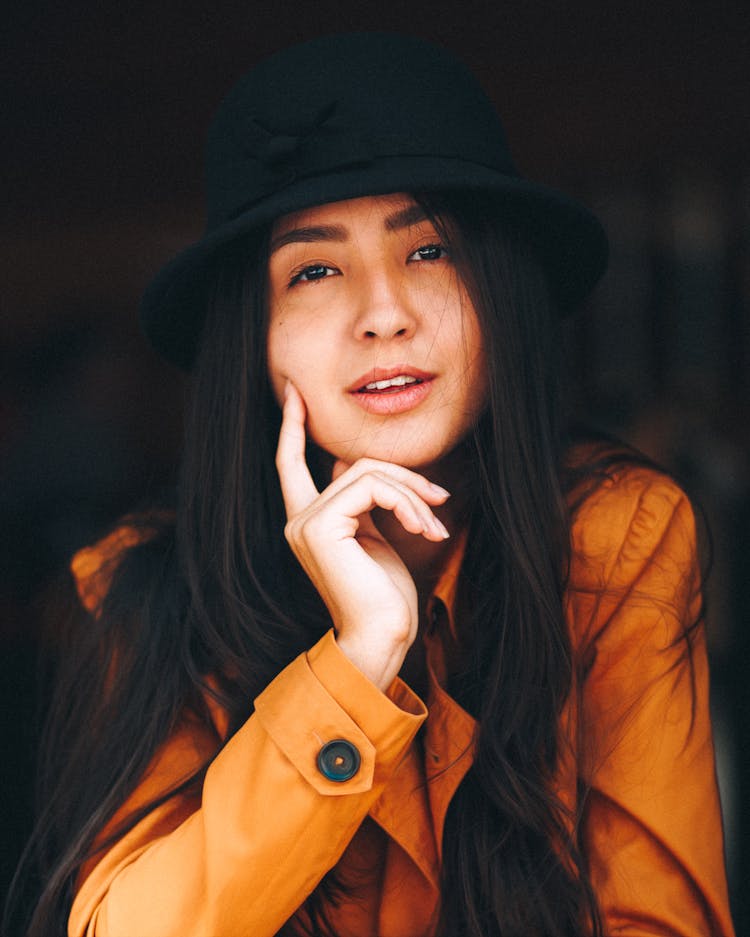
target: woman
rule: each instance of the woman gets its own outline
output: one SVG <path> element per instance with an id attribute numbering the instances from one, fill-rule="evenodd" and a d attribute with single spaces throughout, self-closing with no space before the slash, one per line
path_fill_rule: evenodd
<path id="1" fill-rule="evenodd" d="M 222 104 L 208 143 L 208 233 L 161 272 L 144 299 L 144 327 L 157 350 L 195 373 L 178 503 L 127 521 L 72 563 L 80 596 L 89 614 L 64 664 L 50 725 L 49 786 L 35 844 L 44 882 L 29 933 L 80 935 L 415 935 L 731 934 L 707 698 L 707 676 L 692 512 L 672 481 L 620 446 L 574 439 L 562 429 L 554 367 L 558 318 L 585 296 L 605 268 L 606 242 L 598 223 L 581 207 L 516 175 L 496 115 L 469 73 L 442 52 L 412 38 L 361 35 L 331 37 L 290 49 L 257 67 Z"/>

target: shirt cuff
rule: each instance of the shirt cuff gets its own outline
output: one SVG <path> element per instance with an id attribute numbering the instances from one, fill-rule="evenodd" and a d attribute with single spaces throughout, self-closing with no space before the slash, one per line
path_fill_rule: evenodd
<path id="1" fill-rule="evenodd" d="M 307 781 L 321 794 L 341 795 L 362 793 L 385 783 L 426 718 L 428 712 L 422 701 L 397 678 L 385 695 L 351 663 L 338 646 L 331 629 L 308 653 L 301 655 L 280 673 L 255 701 L 255 710 L 264 729 Z M 359 769 L 347 780 L 333 780 L 325 776 L 318 765 L 318 757 L 323 747 L 333 740 L 344 740 L 356 749 L 360 759 Z"/>

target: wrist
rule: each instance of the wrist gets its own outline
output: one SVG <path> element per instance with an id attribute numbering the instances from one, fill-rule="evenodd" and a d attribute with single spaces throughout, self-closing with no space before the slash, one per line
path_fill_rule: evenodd
<path id="1" fill-rule="evenodd" d="M 398 674 L 409 646 L 410 642 L 393 642 L 387 644 L 364 641 L 353 636 L 337 632 L 335 639 L 340 650 L 355 667 L 382 692 L 386 691 Z"/>

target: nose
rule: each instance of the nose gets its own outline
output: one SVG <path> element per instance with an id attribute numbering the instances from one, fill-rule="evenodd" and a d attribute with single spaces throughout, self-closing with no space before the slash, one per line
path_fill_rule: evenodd
<path id="1" fill-rule="evenodd" d="M 417 311 L 404 283 L 402 271 L 381 269 L 371 272 L 363 286 L 361 293 L 354 326 L 356 338 L 361 340 L 384 339 L 406 339 L 413 336 L 417 326 L 418 318 Z"/>

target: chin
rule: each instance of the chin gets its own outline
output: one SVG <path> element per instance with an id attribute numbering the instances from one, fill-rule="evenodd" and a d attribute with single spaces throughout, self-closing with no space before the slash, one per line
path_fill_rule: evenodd
<path id="1" fill-rule="evenodd" d="M 443 461 L 455 451 L 455 444 L 445 445 L 430 443 L 423 445 L 405 444 L 403 440 L 374 440 L 354 439 L 349 444 L 339 441 L 331 445 L 322 444 L 322 448 L 333 457 L 350 464 L 364 458 L 393 463 L 417 471 L 422 471 Z"/>

